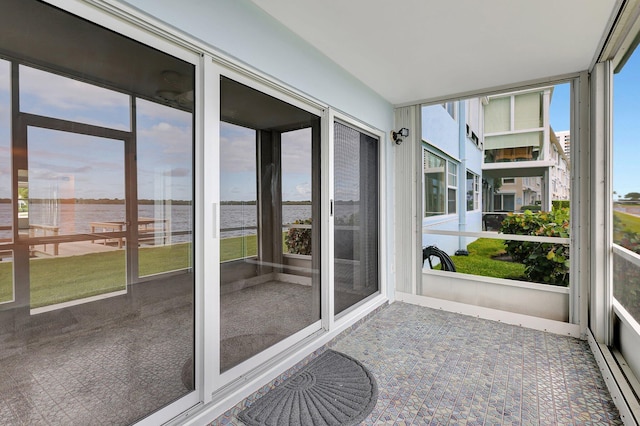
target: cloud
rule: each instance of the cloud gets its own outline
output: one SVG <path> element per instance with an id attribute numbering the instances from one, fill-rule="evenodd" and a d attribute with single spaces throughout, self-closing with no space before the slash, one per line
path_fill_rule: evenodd
<path id="1" fill-rule="evenodd" d="M 312 152 L 311 129 L 302 129 L 295 131 L 287 132 L 282 135 L 282 165 L 283 175 L 289 173 L 305 173 L 310 175 L 312 164 L 311 156 Z"/>
<path id="2" fill-rule="evenodd" d="M 21 97 L 27 95 L 40 106 L 48 106 L 63 110 L 107 108 L 125 108 L 128 112 L 129 104 L 129 97 L 124 94 L 69 78 L 50 73 L 25 66 L 20 66 L 20 83 Z"/>
<path id="3" fill-rule="evenodd" d="M 297 194 L 303 197 L 303 199 L 311 199 L 311 186 L 308 182 L 304 182 L 306 183 L 299 184 L 295 187 Z"/>
<path id="4" fill-rule="evenodd" d="M 139 122 L 154 121 L 152 122 L 162 121 L 173 124 L 180 127 L 192 127 L 192 114 L 175 108 L 141 99 L 137 99 L 136 102 L 137 109 L 136 110 Z"/>
<path id="5" fill-rule="evenodd" d="M 176 168 L 171 170 L 164 173 L 164 176 L 177 177 L 186 177 L 191 175 L 191 173 L 189 169 L 183 168 Z"/>
<path id="6" fill-rule="evenodd" d="M 220 147 L 221 169 L 222 173 L 255 172 L 256 168 L 256 135 L 254 130 L 244 128 L 226 123 L 221 123 L 220 132 Z"/>

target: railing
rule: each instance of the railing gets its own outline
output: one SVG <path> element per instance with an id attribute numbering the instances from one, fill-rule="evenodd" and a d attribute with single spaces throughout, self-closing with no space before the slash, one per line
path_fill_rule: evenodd
<path id="1" fill-rule="evenodd" d="M 569 286 L 570 268 L 569 263 L 570 253 L 569 248 L 571 241 L 570 237 L 509 234 L 485 231 L 479 232 L 470 232 L 451 230 L 435 229 L 425 226 L 423 230 L 423 246 L 434 245 L 451 256 L 457 272 L 485 277 L 490 277 L 504 280 L 506 285 L 510 282 L 524 282 L 565 286 Z M 440 263 L 435 259 L 436 266 Z"/>
<path id="2" fill-rule="evenodd" d="M 501 240 L 525 241 L 534 242 L 560 244 L 570 244 L 570 238 L 556 237 L 533 236 L 529 235 L 505 234 L 494 232 L 485 231 L 481 232 L 445 231 L 447 230 L 434 230 L 427 227 L 423 227 L 423 233 L 427 234 L 468 237 L 479 238 L 487 238 Z"/>
<path id="3" fill-rule="evenodd" d="M 613 244 L 612 252 L 613 256 L 613 293 L 614 297 L 636 321 L 640 322 L 640 255 L 617 244 Z"/>

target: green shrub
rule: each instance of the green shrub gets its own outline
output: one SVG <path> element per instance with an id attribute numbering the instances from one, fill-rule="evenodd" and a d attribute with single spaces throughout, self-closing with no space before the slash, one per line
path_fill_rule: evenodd
<path id="1" fill-rule="evenodd" d="M 545 243 L 505 240 L 505 249 L 512 259 L 525 265 L 525 275 L 530 281 L 551 284 L 561 286 L 569 286 L 569 246 L 562 244 Z M 502 223 L 500 232 L 508 234 L 569 238 L 569 210 L 565 208 L 560 208 L 551 212 L 538 212 L 534 213 L 528 210 L 521 214 L 509 214 Z"/>
<path id="2" fill-rule="evenodd" d="M 563 209 L 569 209 L 570 207 L 570 200 L 553 200 L 552 203 L 552 210 Z"/>
<path id="3" fill-rule="evenodd" d="M 312 248 L 311 241 L 312 231 L 309 227 L 308 229 L 291 227 L 287 232 L 285 238 L 285 243 L 288 249 L 288 252 L 294 254 L 307 255 L 311 255 Z M 311 219 L 307 219 L 305 220 L 297 220 L 292 224 L 311 224 Z"/>
<path id="4" fill-rule="evenodd" d="M 540 205 L 523 205 L 520 210 L 523 211 L 523 212 L 528 210 L 534 212 L 542 210 Z"/>

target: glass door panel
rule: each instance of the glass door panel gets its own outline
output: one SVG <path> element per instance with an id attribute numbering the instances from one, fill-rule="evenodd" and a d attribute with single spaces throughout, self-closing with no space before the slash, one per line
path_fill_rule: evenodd
<path id="1" fill-rule="evenodd" d="M 11 183 L 12 179 L 11 152 L 11 115 L 3 112 L 0 116 L 0 303 L 10 302 L 14 300 L 13 271 L 13 220 Z M 4 60 L 0 60 L 0 111 L 10 111 L 10 84 L 11 80 L 10 63 Z M 24 205 L 20 203 L 19 208 L 24 209 Z"/>
<path id="2" fill-rule="evenodd" d="M 336 315 L 344 311 L 373 294 L 379 291 L 378 243 L 379 239 L 378 200 L 378 139 L 372 137 L 337 121 L 334 128 L 334 307 Z"/>
<path id="3" fill-rule="evenodd" d="M 191 167 L 193 162 L 192 153 L 192 114 L 178 109 L 143 100 L 137 99 L 137 163 L 137 175 L 138 273 L 140 277 L 192 268 L 193 191 Z"/>
<path id="4" fill-rule="evenodd" d="M 147 46 L 38 0 L 14 0 L 3 3 L 4 11 L 16 19 L 7 20 L 3 33 L 22 36 L 0 38 L 0 51 L 12 58 L 0 61 L 0 315 L 3 343 L 0 347 L 3 381 L 0 391 L 3 424 L 132 424 L 146 417 L 146 424 L 161 424 L 198 403 L 205 393 L 196 391 L 200 352 L 196 352 L 196 299 L 191 238 L 194 234 L 193 163 L 196 66 L 199 56 L 155 37 L 144 39 L 154 45 Z M 167 49 L 189 60 L 185 61 L 162 52 Z M 131 27 L 125 24 L 117 27 L 127 33 Z"/>
<path id="5" fill-rule="evenodd" d="M 13 287 L 13 206 L 11 202 L 11 115 L 0 113 L 0 303 L 10 302 L 14 300 Z M 0 60 L 0 111 L 11 111 L 11 69 L 8 61 Z M 17 208 L 23 208 L 21 203 Z"/>
<path id="6" fill-rule="evenodd" d="M 28 200 L 28 214 L 19 218 L 19 237 L 29 242 L 30 266 L 30 306 L 34 308 L 70 301 L 126 289 L 125 256 L 127 224 L 125 204 L 124 141 L 89 136 L 34 127 L 28 127 L 28 169 L 19 171 L 18 188 L 24 192 L 23 199 Z"/>
<path id="7" fill-rule="evenodd" d="M 311 222 L 303 225 L 315 234 L 319 228 L 319 194 L 312 189 L 319 178 L 320 118 L 304 110 L 222 76 L 221 84 L 220 169 L 220 220 L 221 226 L 220 257 L 220 370 L 224 372 L 315 323 L 319 327 L 320 311 L 319 238 L 289 234 L 291 222 L 298 220 Z M 285 253 L 286 247 L 308 245 L 303 251 Z M 304 202 L 302 211 L 296 209 L 299 202 Z M 317 158 L 312 165 L 311 157 Z"/>

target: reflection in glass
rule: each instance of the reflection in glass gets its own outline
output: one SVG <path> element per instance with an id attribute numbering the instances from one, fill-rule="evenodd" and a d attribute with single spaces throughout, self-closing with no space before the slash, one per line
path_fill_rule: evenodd
<path id="1" fill-rule="evenodd" d="M 139 276 L 145 276 L 192 267 L 192 176 L 191 172 L 192 156 L 192 117 L 189 113 L 173 108 L 138 99 L 136 111 L 138 115 L 136 122 L 138 130 L 137 149 L 138 207 L 138 249 Z"/>
<path id="2" fill-rule="evenodd" d="M 220 370 L 226 371 L 314 323 L 320 319 L 319 238 L 289 238 L 283 232 L 283 224 L 289 224 L 298 220 L 311 222 L 306 225 L 313 235 L 318 232 L 319 196 L 315 194 L 314 183 L 319 176 L 319 160 L 311 164 L 311 158 L 319 158 L 320 142 L 319 117 L 253 89 L 223 77 L 221 81 L 220 174 L 221 257 Z M 304 245 L 304 252 L 283 254 L 289 246 L 295 251 Z"/>
<path id="3" fill-rule="evenodd" d="M 256 154 L 256 130 L 228 123 L 220 122 L 221 131 L 220 154 L 226 161 L 221 162 L 221 173 L 220 177 L 221 195 L 221 256 L 221 262 L 252 257 L 257 255 L 257 228 L 256 179 L 257 175 Z"/>
<path id="4" fill-rule="evenodd" d="M 20 66 L 20 109 L 24 112 L 120 130 L 130 130 L 129 96 L 113 91 L 66 77 L 25 66 Z"/>
<path id="5" fill-rule="evenodd" d="M 30 267 L 31 307 L 35 308 L 96 295 L 101 293 L 125 289 L 125 257 L 124 253 L 126 224 L 124 185 L 124 141 L 119 141 L 39 128 L 29 128 L 28 135 L 29 170 L 21 175 L 19 187 L 28 189 L 29 210 L 23 221 L 19 222 L 19 237 L 29 239 L 31 256 Z M 58 240 L 51 240 L 63 235 L 85 235 L 75 241 L 63 244 Z M 99 233 L 112 232 L 113 236 L 99 236 Z"/>
<path id="6" fill-rule="evenodd" d="M 282 218 L 285 232 L 284 245 L 285 258 L 287 263 L 295 263 L 295 259 L 301 259 L 312 254 L 312 239 L 313 235 L 311 195 L 312 168 L 311 151 L 308 146 L 311 135 L 311 129 L 303 129 L 283 133 L 281 138 L 282 154 L 282 171 L 283 193 Z"/>
<path id="7" fill-rule="evenodd" d="M 13 300 L 1 305 L 0 327 L 5 344 L 0 345 L 4 386 L 0 386 L 2 424 L 131 424 L 179 399 L 188 404 L 197 402 L 194 379 L 194 275 L 191 268 L 176 272 L 169 262 L 181 257 L 172 252 L 166 256 L 146 255 L 146 251 L 165 248 L 159 244 L 138 247 L 138 226 L 129 226 L 138 217 L 138 196 L 155 200 L 137 180 L 136 143 L 154 147 L 160 155 L 144 160 L 144 169 L 164 170 L 157 189 L 166 190 L 158 200 L 192 200 L 192 121 L 194 66 L 37 0 L 3 1 L 3 11 L 19 19 L 6 20 L 2 32 L 21 36 L 0 38 L 0 50 L 16 56 L 10 65 L 0 59 L 0 227 L 16 223 L 17 229 L 10 229 L 17 241 L 5 241 L 4 230 L 0 228 L 0 302 L 12 296 L 5 291 L 13 275 Z M 170 274 L 157 274 L 140 280 L 137 274 L 140 250 L 147 259 L 163 258 L 161 271 L 172 270 Z M 147 104 L 140 107 L 155 120 L 150 126 L 132 107 L 136 98 L 154 99 L 182 110 L 177 112 Z M 182 103 L 156 98 L 157 92 L 168 90 L 170 85 L 180 92 Z M 21 102 L 9 103 L 9 69 L 20 71 L 13 77 L 12 94 Z M 169 218 L 171 232 L 178 230 L 174 214 Z M 185 221 L 185 231 L 193 235 L 192 221 Z M 141 129 L 133 128 L 131 116 L 142 122 Z M 15 129 L 9 129 L 9 118 L 18 117 Z M 22 64 L 39 64 L 46 72 Z M 179 88 L 173 76 L 182 75 Z M 179 207 L 193 211 L 193 203 Z M 190 195 L 184 197 L 179 182 Z"/>
<path id="8" fill-rule="evenodd" d="M 0 246 L 0 303 L 10 302 L 14 300 L 13 277 L 13 250 L 7 249 L 2 249 Z"/>
<path id="9" fill-rule="evenodd" d="M 11 160 L 11 116 L 7 113 L 0 113 L 0 303 L 14 300 L 13 287 L 13 250 L 2 248 L 2 244 L 9 244 L 13 242 L 13 216 L 11 200 Z M 10 62 L 0 59 L 0 111 L 10 111 Z M 26 211 L 26 204 L 23 204 L 21 209 Z"/>

